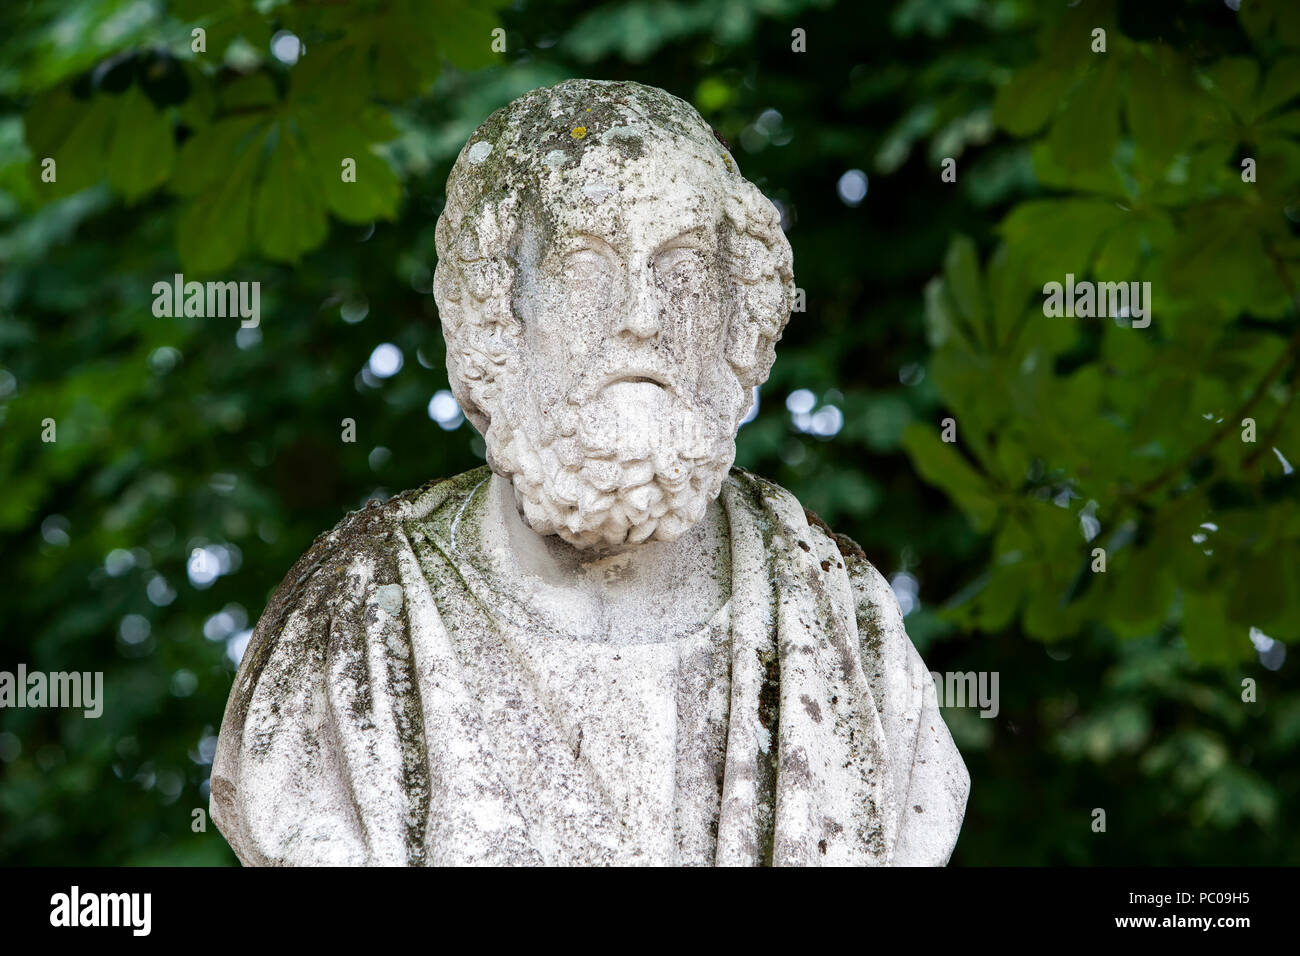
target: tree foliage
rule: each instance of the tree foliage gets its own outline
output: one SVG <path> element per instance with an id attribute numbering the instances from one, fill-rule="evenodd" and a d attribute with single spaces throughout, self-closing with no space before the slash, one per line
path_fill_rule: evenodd
<path id="1" fill-rule="evenodd" d="M 0 13 L 0 564 L 5 573 L 0 669 L 104 671 L 107 703 L 98 721 L 68 711 L 6 710 L 0 716 L 0 858 L 30 863 L 234 862 L 215 829 L 193 830 L 237 654 L 272 588 L 316 536 L 363 502 L 477 465 L 483 444 L 465 423 L 431 421 L 430 398 L 448 387 L 431 288 L 434 226 L 450 161 L 482 118 L 524 91 L 579 75 L 650 82 L 695 103 L 782 212 L 808 311 L 793 315 L 757 417 L 739 433 L 740 463 L 778 481 L 863 547 L 906 599 L 907 628 L 933 670 L 998 672 L 1000 713 L 945 710 L 975 783 L 956 863 L 1293 862 L 1300 710 L 1293 661 L 1271 670 L 1300 627 L 1300 520 L 1291 465 L 1300 459 L 1300 414 L 1295 410 L 1300 193 L 1300 16 L 1286 0 L 1105 2 L 914 0 L 879 5 L 809 0 L 639 0 L 623 3 L 366 0 L 349 4 L 231 0 L 33 0 Z M 1152 283 L 1152 324 L 1045 316 L 1043 286 L 1066 278 Z M 153 284 L 174 277 L 261 282 L 261 323 L 152 314 Z M 378 376 L 367 357 L 387 342 L 405 359 L 396 374 Z M 867 188 L 860 201 L 837 189 L 847 173 Z M 1108 833 L 1092 831 L 1093 808 L 1107 809 Z"/>
<path id="2" fill-rule="evenodd" d="M 1076 634 L 1085 621 L 1099 621 L 1124 638 L 1149 634 L 1166 625 L 1179 629 L 1195 661 L 1232 665 L 1255 658 L 1249 628 L 1291 637 L 1300 631 L 1300 519 L 1288 457 L 1300 450 L 1300 417 L 1290 413 L 1297 349 L 1295 294 L 1300 252 L 1288 219 L 1300 194 L 1300 57 L 1273 36 L 1287 36 L 1299 14 L 1284 8 L 1285 28 L 1264 22 L 1257 6 L 1242 21 L 1256 56 L 1179 53 L 1166 39 L 1129 39 L 1113 20 L 1079 6 L 1043 27 L 1039 55 L 996 93 L 993 118 L 1004 130 L 1029 139 L 1036 177 L 1050 194 L 1016 204 L 997 226 L 998 244 L 984 265 L 970 240 L 956 239 L 925 299 L 931 374 L 962 430 L 959 446 L 941 447 L 931 430 L 917 424 L 904 440 L 922 475 L 944 489 L 980 529 L 994 535 L 990 571 L 961 604 L 958 621 L 996 631 L 1017 617 L 1028 634 L 1044 641 Z M 1127 319 L 1048 318 L 1043 315 L 1043 286 L 1068 274 L 1080 280 L 1150 282 L 1154 323 L 1143 330 Z M 1090 30 L 1110 27 L 1107 53 L 1090 52 Z M 1106 573 L 1093 572 L 1095 546 L 1105 549 Z"/>

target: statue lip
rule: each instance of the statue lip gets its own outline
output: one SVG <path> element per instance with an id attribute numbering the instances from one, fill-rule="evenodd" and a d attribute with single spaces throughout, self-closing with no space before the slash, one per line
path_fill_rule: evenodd
<path id="1" fill-rule="evenodd" d="M 606 377 L 600 387 L 602 391 L 615 384 L 628 383 L 648 383 L 674 394 L 675 390 L 666 377 L 651 370 L 640 369 L 632 370 L 619 370 Z"/>

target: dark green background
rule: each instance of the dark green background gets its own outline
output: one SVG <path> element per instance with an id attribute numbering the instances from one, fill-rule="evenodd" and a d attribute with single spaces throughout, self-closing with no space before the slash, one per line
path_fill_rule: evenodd
<path id="1" fill-rule="evenodd" d="M 1001 713 L 945 710 L 974 782 L 955 864 L 1299 863 L 1300 721 L 1295 660 L 1266 669 L 1248 635 L 1252 626 L 1284 644 L 1300 634 L 1300 413 L 1294 408 L 1300 264 L 1300 6 L 1285 2 L 1091 2 L 655 0 L 618 4 L 390 0 L 344 4 L 18 0 L 0 12 L 0 666 L 105 672 L 107 704 L 100 720 L 53 710 L 0 710 L 0 861 L 11 863 L 234 863 L 216 828 L 191 829 L 234 667 L 226 643 L 254 623 L 272 589 L 311 540 L 364 501 L 476 466 L 482 446 L 468 425 L 444 432 L 425 410 L 447 379 L 431 284 L 434 227 L 450 162 L 479 121 L 521 92 L 572 76 L 640 80 L 692 101 L 730 144 L 743 172 L 783 206 L 806 310 L 791 319 L 757 419 L 740 431 L 739 463 L 779 482 L 863 547 L 885 576 L 912 575 L 920 593 L 906 626 L 933 671 L 997 671 Z M 155 318 L 151 286 L 179 271 L 188 278 L 261 281 L 261 336 L 236 344 L 237 319 Z M 1151 281 L 1153 325 L 1043 316 L 1041 287 L 1070 273 L 1103 281 Z M 799 388 L 844 413 L 833 439 L 800 433 L 784 403 Z M 200 547 L 226 548 L 229 572 L 200 588 L 186 575 L 189 556 Z M 386 341 L 402 349 L 405 367 L 388 380 L 362 379 L 370 351 Z M 270 37 L 283 29 L 303 38 L 307 52 L 292 68 L 270 56 Z M 836 184 L 852 168 L 870 177 L 860 205 L 842 202 Z M 358 158 L 358 184 L 339 186 L 339 156 Z M 207 52 L 190 52 L 193 26 L 207 29 Z M 57 159 L 57 182 L 40 181 L 42 158 Z M 1106 574 L 1089 570 L 1096 546 L 1107 548 Z M 940 421 L 952 417 L 958 442 L 939 442 Z M 340 442 L 342 419 L 356 420 L 357 443 Z M 57 442 L 40 441 L 45 418 L 57 421 Z M 940 179 L 943 159 L 956 159 L 956 183 Z"/>

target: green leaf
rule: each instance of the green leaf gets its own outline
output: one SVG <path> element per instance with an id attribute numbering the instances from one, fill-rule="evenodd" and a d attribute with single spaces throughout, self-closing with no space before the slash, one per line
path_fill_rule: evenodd
<path id="1" fill-rule="evenodd" d="M 1225 612 L 1225 592 L 1219 587 L 1184 590 L 1183 598 L 1182 635 L 1192 658 L 1200 663 L 1227 665 L 1249 660 L 1254 653 L 1246 631 L 1238 625 L 1228 621 Z"/>
<path id="2" fill-rule="evenodd" d="M 1275 544 L 1265 553 L 1246 556 L 1234 562 L 1235 575 L 1227 590 L 1228 595 L 1226 609 L 1227 617 L 1242 628 L 1258 627 L 1265 631 L 1289 623 L 1297 598 L 1294 592 L 1300 571 L 1294 549 Z"/>
<path id="3" fill-rule="evenodd" d="M 477 0 L 469 4 L 461 0 L 435 0 L 431 18 L 435 22 L 438 47 L 449 62 L 457 68 L 465 70 L 477 69 L 502 62 L 503 54 L 492 51 L 493 31 L 501 26 L 497 17 L 495 8 L 507 6 L 509 0 Z M 510 51 L 510 36 L 506 35 L 506 53 Z"/>
<path id="4" fill-rule="evenodd" d="M 1101 64 L 1093 67 L 1085 76 L 1052 126 L 1047 141 L 1054 161 L 1067 171 L 1073 171 L 1103 167 L 1113 156 L 1119 135 L 1120 92 L 1118 59 L 1108 56 Z"/>
<path id="5" fill-rule="evenodd" d="M 1266 115 L 1300 96 L 1300 57 L 1291 56 L 1281 59 L 1272 66 L 1268 73 L 1256 104 L 1256 114 L 1260 116 Z"/>
<path id="6" fill-rule="evenodd" d="M 217 272 L 233 264 L 248 246 L 252 224 L 254 192 L 257 172 L 261 164 L 263 139 L 259 136 L 255 141 L 246 145 L 238 160 L 218 186 L 208 189 L 186 207 L 177 221 L 177 243 L 182 264 L 186 273 Z"/>
<path id="7" fill-rule="evenodd" d="M 1214 302 L 1229 315 L 1249 310 L 1262 317 L 1280 316 L 1288 309 L 1290 300 L 1266 248 L 1259 218 L 1243 214 L 1239 205 L 1229 202 L 1212 202 L 1193 207 L 1184 218 L 1164 257 L 1164 286 L 1168 295 L 1194 302 Z"/>
<path id="8" fill-rule="evenodd" d="M 931 348 L 939 348 L 947 344 L 950 338 L 958 337 L 966 348 L 970 347 L 959 327 L 955 308 L 948 295 L 945 283 L 941 277 L 936 276 L 929 280 L 924 288 L 924 299 L 925 303 L 924 316 L 927 341 Z"/>
<path id="9" fill-rule="evenodd" d="M 1286 0 L 1257 0 L 1257 2 L 1244 3 L 1238 15 L 1246 31 L 1258 46 L 1264 48 L 1279 43 L 1292 48 L 1300 48 L 1300 8 Z"/>
<path id="10" fill-rule="evenodd" d="M 1066 273 L 1073 273 L 1078 277 L 1086 272 L 1103 235 L 1113 228 L 1132 222 L 1133 215 L 1112 202 L 1088 198 L 1070 198 L 1055 200 L 1037 200 L 1019 204 L 998 228 L 1007 242 L 1009 262 L 1040 289 L 1049 281 L 1064 281 Z"/>
<path id="11" fill-rule="evenodd" d="M 1256 93 L 1259 77 L 1259 66 L 1256 60 L 1246 57 L 1236 57 L 1219 60 L 1204 72 L 1214 91 L 1239 119 L 1247 123 L 1254 119 L 1256 108 Z"/>
<path id="12" fill-rule="evenodd" d="M 1013 347 L 1016 334 L 1022 327 L 1027 318 L 1031 320 L 1034 314 L 1041 314 L 1041 288 L 1030 281 L 1008 254 L 1006 244 L 1000 244 L 989 261 L 986 272 L 988 297 L 991 301 L 994 321 L 994 332 L 999 348 L 1008 349 Z"/>
<path id="13" fill-rule="evenodd" d="M 373 151 L 371 135 L 382 131 L 374 129 L 366 131 L 349 121 L 340 122 L 323 113 L 312 111 L 298 116 L 298 123 L 306 150 L 310 157 L 314 181 L 327 208 L 344 221 L 355 224 L 367 224 L 376 219 L 391 219 L 395 217 L 401 197 L 401 184 L 389 165 Z M 342 174 L 344 159 L 355 161 L 355 181 L 344 181 Z"/>
<path id="14" fill-rule="evenodd" d="M 65 197 L 97 183 L 104 177 L 106 156 L 110 139 L 114 114 L 107 97 L 98 97 L 88 102 L 75 99 L 64 89 L 36 97 L 26 116 L 26 137 L 33 156 L 32 172 L 37 196 L 46 200 Z M 47 158 L 55 159 L 55 181 L 48 183 L 41 180 L 42 161 Z"/>
<path id="15" fill-rule="evenodd" d="M 966 323 L 979 334 L 984 331 L 987 314 L 987 310 L 975 246 L 969 237 L 958 235 L 951 242 L 944 262 L 944 274 L 948 291 Z"/>
<path id="16" fill-rule="evenodd" d="M 997 504 L 985 478 L 970 465 L 955 448 L 953 444 L 943 442 L 931 426 L 913 422 L 904 432 L 903 445 L 920 474 L 926 481 L 943 489 L 960 506 L 977 530 L 984 531 L 990 528 L 998 512 Z"/>
<path id="17" fill-rule="evenodd" d="M 279 102 L 279 96 L 274 83 L 268 73 L 258 72 L 239 77 L 221 89 L 219 96 L 222 110 L 226 112 L 246 111 L 261 108 L 270 108 Z"/>
<path id="18" fill-rule="evenodd" d="M 166 181 L 171 172 L 175 155 L 174 134 L 171 121 L 165 113 L 156 109 L 137 85 L 121 97 L 120 107 L 115 120 L 108 157 L 109 179 L 113 186 L 122 192 L 129 204 Z"/>
<path id="19" fill-rule="evenodd" d="M 995 124 L 1015 136 L 1028 136 L 1037 132 L 1059 111 L 1087 61 L 1077 54 L 1070 55 L 1071 30 L 1064 24 L 1044 37 L 1041 57 L 1034 62 L 1013 72 L 1009 81 L 998 89 L 994 99 L 993 116 Z"/>
<path id="20" fill-rule="evenodd" d="M 279 129 L 279 138 L 267 163 L 265 175 L 258 187 L 253 213 L 254 234 L 261 253 L 274 260 L 294 262 L 325 239 L 328 229 L 327 217 L 311 172 L 307 154 L 282 123 Z"/>
<path id="21" fill-rule="evenodd" d="M 1103 281 L 1129 281 L 1135 279 L 1144 239 L 1143 220 L 1135 221 L 1112 228 L 1104 237 L 1093 266 L 1093 273 Z"/>
<path id="22" fill-rule="evenodd" d="M 182 147 L 176 161 L 176 170 L 169 187 L 181 197 L 196 197 L 215 188 L 228 179 L 231 166 L 241 161 L 250 149 L 260 152 L 269 123 L 266 115 L 251 115 L 223 119 L 198 131 Z"/>
<path id="23" fill-rule="evenodd" d="M 1156 157 L 1167 158 L 1181 151 L 1195 130 L 1195 110 L 1200 93 L 1193 85 L 1190 72 L 1178 56 L 1164 47 L 1160 47 L 1151 57 L 1137 53 L 1132 59 L 1126 102 L 1126 113 L 1130 132 L 1140 149 Z"/>
<path id="24" fill-rule="evenodd" d="M 1107 614 L 1112 624 L 1123 637 L 1135 637 L 1154 633 L 1166 620 L 1175 588 L 1175 584 L 1164 563 L 1151 549 L 1144 549 L 1127 555 L 1107 553 L 1108 564 L 1105 583 L 1109 586 L 1107 594 Z"/>

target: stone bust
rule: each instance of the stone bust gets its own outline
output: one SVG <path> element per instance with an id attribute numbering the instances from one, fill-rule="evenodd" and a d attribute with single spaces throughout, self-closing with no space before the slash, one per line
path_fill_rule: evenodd
<path id="1" fill-rule="evenodd" d="M 835 865 L 946 864 L 963 818 L 970 778 L 937 709 L 931 676 L 908 638 L 892 590 L 854 542 L 834 533 L 782 488 L 733 466 L 737 426 L 769 368 L 793 301 L 792 255 L 775 211 L 692 107 L 660 90 L 632 83 L 576 80 L 529 93 L 495 113 L 472 135 L 453 166 L 437 231 L 436 292 L 453 395 L 486 442 L 487 466 L 356 511 L 315 542 L 274 593 L 244 654 L 225 713 L 211 779 L 211 815 L 244 864 Z"/>

